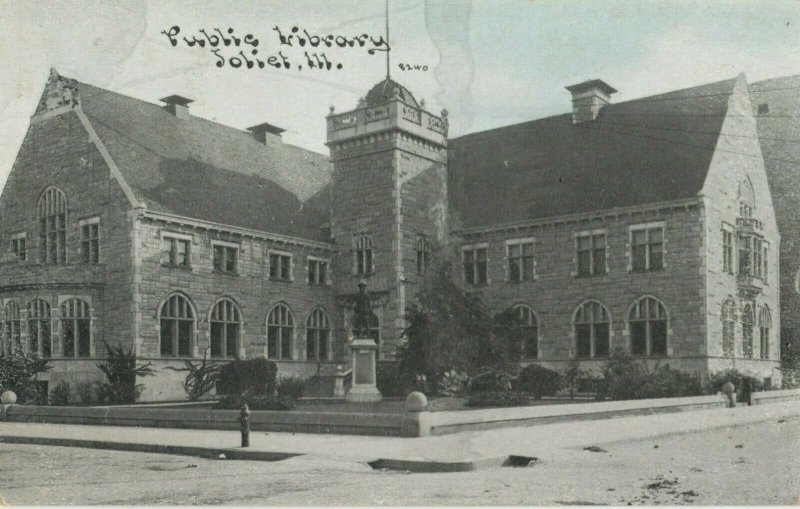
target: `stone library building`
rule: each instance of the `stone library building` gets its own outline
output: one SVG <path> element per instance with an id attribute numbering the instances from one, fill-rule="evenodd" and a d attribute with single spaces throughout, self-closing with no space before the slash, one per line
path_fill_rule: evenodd
<path id="1" fill-rule="evenodd" d="M 40 377 L 50 384 L 98 381 L 105 343 L 127 347 L 158 370 L 144 381 L 143 401 L 183 400 L 183 373 L 163 368 L 182 368 L 185 360 L 267 357 L 276 363 L 281 375 L 328 377 L 347 367 L 358 283 L 366 279 L 373 314 L 369 328 L 381 360 L 392 361 L 403 336 L 405 310 L 431 269 L 434 253 L 451 259 L 460 285 L 478 293 L 496 311 L 514 307 L 526 330 L 519 361 L 561 370 L 574 357 L 587 369 L 597 369 L 620 348 L 649 362 L 702 374 L 735 367 L 779 386 L 781 349 L 800 332 L 799 234 L 793 220 L 800 205 L 792 178 L 797 151 L 788 140 L 797 129 L 797 76 L 749 84 L 745 76 L 624 102 L 613 102 L 614 88 L 598 78 L 566 87 L 564 114 L 449 139 L 447 111 L 432 113 L 406 87 L 387 77 L 355 103 L 327 115 L 327 156 L 283 143 L 282 129 L 267 122 L 242 130 L 194 116 L 189 98 L 171 94 L 158 103 L 143 101 L 51 72 L 0 199 L 0 355 L 18 348 L 50 359 L 52 368 Z"/>

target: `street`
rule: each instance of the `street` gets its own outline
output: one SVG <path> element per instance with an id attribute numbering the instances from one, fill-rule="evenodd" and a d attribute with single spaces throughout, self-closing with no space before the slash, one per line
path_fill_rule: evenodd
<path id="1" fill-rule="evenodd" d="M 569 505 L 578 504 L 645 505 L 658 504 L 681 505 L 785 505 L 796 504 L 800 493 L 800 417 L 788 417 L 744 426 L 614 443 L 599 443 L 589 451 L 582 448 L 549 449 L 539 460 L 524 467 L 499 467 L 465 473 L 425 474 L 373 470 L 365 464 L 304 456 L 276 462 L 213 460 L 183 456 L 30 445 L 0 444 L 0 494 L 10 505 L 156 505 L 160 504 L 311 505 Z"/>

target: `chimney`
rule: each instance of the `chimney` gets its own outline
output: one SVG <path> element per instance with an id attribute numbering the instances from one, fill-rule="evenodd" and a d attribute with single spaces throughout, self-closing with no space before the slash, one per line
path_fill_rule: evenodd
<path id="1" fill-rule="evenodd" d="M 246 129 L 251 132 L 256 140 L 265 144 L 268 136 L 272 137 L 281 138 L 281 133 L 286 130 L 268 123 L 263 123 Z"/>
<path id="2" fill-rule="evenodd" d="M 193 100 L 177 95 L 173 95 L 160 99 L 160 101 L 165 103 L 165 109 L 178 118 L 185 119 L 189 118 L 190 114 L 188 105 L 193 102 Z"/>
<path id="3" fill-rule="evenodd" d="M 601 80 L 595 79 L 570 86 L 565 88 L 572 93 L 573 115 L 573 124 L 578 124 L 582 122 L 595 120 L 603 107 L 610 103 L 610 95 L 618 91 Z"/>

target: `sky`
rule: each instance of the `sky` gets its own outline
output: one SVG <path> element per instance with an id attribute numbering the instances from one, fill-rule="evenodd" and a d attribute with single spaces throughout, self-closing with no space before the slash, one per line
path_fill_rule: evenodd
<path id="1" fill-rule="evenodd" d="M 284 141 L 326 154 L 325 117 L 333 106 L 337 112 L 348 111 L 387 73 L 386 52 L 368 53 L 369 43 L 363 48 L 316 48 L 335 64 L 332 70 L 308 69 L 304 54 L 308 47 L 281 45 L 275 27 L 288 35 L 293 27 L 317 35 L 385 37 L 385 0 L 218 0 L 133 1 L 69 0 L 46 2 L 5 0 L 0 5 L 0 187 L 6 181 L 51 67 L 65 76 L 152 102 L 174 93 L 192 99 L 191 114 L 239 128 L 267 122 L 285 129 Z M 730 78 L 744 72 L 749 82 L 800 72 L 800 2 L 793 0 L 591 0 L 389 0 L 390 76 L 405 86 L 434 113 L 448 109 L 451 137 L 570 111 L 570 95 L 563 87 L 597 77 L 620 91 L 611 98 L 616 102 Z M 213 35 L 215 27 L 242 38 L 249 33 L 260 41 L 257 47 L 243 43 L 239 48 L 249 57 L 266 59 L 281 52 L 292 65 L 291 69 L 230 67 L 233 46 L 217 48 L 227 61 L 222 68 L 208 45 L 190 47 L 181 38 L 202 37 L 201 28 Z M 163 32 L 180 26 L 176 47 Z M 399 64 L 422 67 L 404 71 Z"/>

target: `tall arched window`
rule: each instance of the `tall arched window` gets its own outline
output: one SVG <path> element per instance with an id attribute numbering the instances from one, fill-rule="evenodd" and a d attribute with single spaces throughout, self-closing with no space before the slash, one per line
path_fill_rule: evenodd
<path id="1" fill-rule="evenodd" d="M 416 248 L 417 262 L 417 273 L 422 274 L 427 272 L 430 261 L 431 252 L 429 242 L 427 237 L 423 235 L 418 235 Z"/>
<path id="2" fill-rule="evenodd" d="M 306 334 L 307 360 L 325 361 L 331 360 L 330 329 L 329 321 L 326 312 L 321 308 L 316 308 L 311 313 L 308 318 L 306 326 Z"/>
<path id="3" fill-rule="evenodd" d="M 160 310 L 160 355 L 166 357 L 188 357 L 192 356 L 192 343 L 195 315 L 193 308 L 187 298 L 180 294 L 173 294 L 167 298 Z"/>
<path id="4" fill-rule="evenodd" d="M 573 320 L 576 343 L 576 353 L 578 357 L 587 358 L 608 356 L 610 351 L 610 316 L 604 305 L 594 300 L 590 300 L 581 304 L 575 311 Z"/>
<path id="5" fill-rule="evenodd" d="M 241 314 L 239 309 L 235 302 L 227 298 L 222 298 L 214 307 L 211 313 L 209 322 L 210 332 L 210 357 L 234 358 L 238 356 L 241 328 Z"/>
<path id="6" fill-rule="evenodd" d="M 40 236 L 39 254 L 41 263 L 58 264 L 66 263 L 66 223 L 67 203 L 63 192 L 56 188 L 50 186 L 40 198 L 38 205 L 38 216 L 40 227 Z"/>
<path id="7" fill-rule="evenodd" d="M 273 359 L 293 359 L 293 347 L 294 319 L 287 305 L 281 303 L 273 307 L 268 316 L 267 321 L 267 357 Z"/>
<path id="8" fill-rule="evenodd" d="M 769 342 L 770 330 L 772 325 L 771 322 L 771 316 L 769 308 L 767 306 L 763 306 L 759 313 L 760 348 L 760 359 L 770 359 Z"/>
<path id="9" fill-rule="evenodd" d="M 18 304 L 14 301 L 8 301 L 4 308 L 4 321 L 3 325 L 4 333 L 4 337 L 6 345 L 5 350 L 6 355 L 10 354 L 17 348 L 21 348 L 21 333 L 20 310 Z"/>
<path id="10" fill-rule="evenodd" d="M 755 207 L 755 194 L 751 183 L 749 179 L 745 177 L 740 181 L 738 193 L 740 209 L 740 217 L 745 218 L 751 218 Z"/>
<path id="11" fill-rule="evenodd" d="M 631 351 L 632 355 L 655 356 L 667 355 L 667 341 L 668 319 L 666 310 L 662 303 L 653 297 L 646 296 L 637 300 L 630 309 L 628 320 L 631 345 Z"/>
<path id="12" fill-rule="evenodd" d="M 729 297 L 723 302 L 721 310 L 722 332 L 722 341 L 723 355 L 727 357 L 733 357 L 735 353 L 735 334 L 736 312 L 736 306 L 735 301 Z"/>
<path id="13" fill-rule="evenodd" d="M 750 304 L 746 304 L 742 311 L 742 353 L 744 358 L 753 358 L 753 339 L 754 325 L 755 321 L 753 308 Z"/>
<path id="14" fill-rule="evenodd" d="M 34 299 L 28 303 L 28 342 L 29 352 L 38 354 L 41 357 L 52 357 L 51 327 L 51 308 L 48 302 L 42 299 Z"/>
<path id="15" fill-rule="evenodd" d="M 372 242 L 369 236 L 364 235 L 358 238 L 354 249 L 355 257 L 354 261 L 355 267 L 355 274 L 364 275 L 371 275 L 374 271 Z"/>
<path id="16" fill-rule="evenodd" d="M 517 305 L 514 309 L 517 318 L 521 328 L 520 346 L 520 350 L 523 359 L 534 359 L 538 358 L 539 350 L 539 326 L 537 318 L 535 314 L 531 308 L 525 305 Z"/>
<path id="17" fill-rule="evenodd" d="M 61 313 L 61 328 L 62 350 L 64 357 L 90 357 L 91 353 L 91 323 L 90 308 L 87 302 L 81 299 L 76 298 L 72 298 L 63 302 L 60 307 Z"/>

